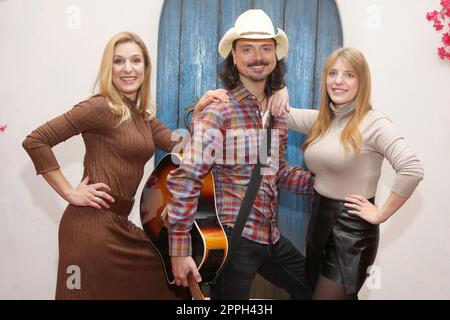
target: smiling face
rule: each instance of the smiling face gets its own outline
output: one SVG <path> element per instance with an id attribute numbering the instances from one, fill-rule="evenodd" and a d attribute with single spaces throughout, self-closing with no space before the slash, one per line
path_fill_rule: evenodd
<path id="1" fill-rule="evenodd" d="M 237 41 L 235 48 L 232 50 L 233 60 L 240 74 L 240 76 L 256 82 L 265 81 L 275 68 L 277 62 L 275 53 L 276 51 L 275 42 L 271 39 L 241 39 Z"/>
<path id="2" fill-rule="evenodd" d="M 326 79 L 327 92 L 336 107 L 342 106 L 349 103 L 355 99 L 358 93 L 359 87 L 359 81 L 355 71 L 352 66 L 343 59 L 339 57 L 333 65 L 332 65 L 327 74 Z"/>
<path id="3" fill-rule="evenodd" d="M 139 45 L 133 42 L 125 42 L 117 45 L 114 50 L 112 70 L 112 82 L 118 91 L 125 96 L 134 101 L 136 98 L 137 94 L 143 83 L 145 74 L 145 63 L 143 53 Z"/>

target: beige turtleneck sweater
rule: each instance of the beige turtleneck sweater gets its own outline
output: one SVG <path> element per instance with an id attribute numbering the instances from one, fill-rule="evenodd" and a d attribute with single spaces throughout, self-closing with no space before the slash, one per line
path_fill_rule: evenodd
<path id="1" fill-rule="evenodd" d="M 308 167 L 316 176 L 314 188 L 320 194 L 327 197 L 341 200 L 350 195 L 354 194 L 369 198 L 374 198 L 381 173 L 381 166 L 385 157 L 389 162 L 397 174 L 391 191 L 403 197 L 409 197 L 423 177 L 423 168 L 419 160 L 407 145 L 404 138 L 398 134 L 390 120 L 382 113 L 372 110 L 365 116 L 359 126 L 359 130 L 362 136 L 362 144 L 361 153 L 356 157 L 352 151 L 346 153 L 340 141 L 340 135 L 350 119 L 354 110 L 354 103 L 337 108 L 332 104 L 329 105 L 335 115 L 329 131 L 325 136 L 311 144 L 305 151 L 305 161 Z M 319 111 L 313 110 L 292 108 L 288 116 L 289 128 L 300 132 L 307 133 L 318 116 Z"/>

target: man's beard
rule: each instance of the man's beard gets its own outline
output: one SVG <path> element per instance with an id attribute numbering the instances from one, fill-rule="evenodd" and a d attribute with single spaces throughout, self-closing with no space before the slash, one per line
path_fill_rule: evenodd
<path id="1" fill-rule="evenodd" d="M 250 75 L 246 75 L 242 74 L 238 69 L 238 71 L 240 75 L 255 82 L 259 82 L 266 81 L 270 74 L 254 75 L 248 74 Z M 270 63 L 265 60 L 261 59 L 262 60 L 257 60 L 250 62 L 247 66 L 248 68 L 256 66 L 268 66 L 269 64 Z"/>
<path id="2" fill-rule="evenodd" d="M 268 75 L 255 76 L 249 75 L 245 75 L 241 73 L 239 73 L 241 77 L 243 77 L 251 80 L 255 82 L 262 82 L 267 80 L 268 76 Z"/>

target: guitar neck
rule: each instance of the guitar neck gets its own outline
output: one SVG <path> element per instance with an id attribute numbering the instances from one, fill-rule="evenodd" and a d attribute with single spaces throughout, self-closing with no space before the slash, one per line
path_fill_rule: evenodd
<path id="1" fill-rule="evenodd" d="M 187 276 L 188 283 L 191 294 L 194 300 L 205 300 L 205 297 L 202 292 L 199 285 L 195 280 L 191 271 Z"/>

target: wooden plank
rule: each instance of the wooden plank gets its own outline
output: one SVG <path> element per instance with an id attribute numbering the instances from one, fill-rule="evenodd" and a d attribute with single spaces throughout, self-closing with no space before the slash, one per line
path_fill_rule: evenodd
<path id="1" fill-rule="evenodd" d="M 182 0 L 166 0 L 163 7 L 160 22 L 158 46 L 157 77 L 157 91 L 156 95 L 157 111 L 157 117 L 167 126 L 172 129 L 178 128 L 178 113 L 173 111 L 178 109 L 179 99 L 179 79 L 180 59 L 179 55 L 180 41 L 180 32 Z M 158 150 L 155 159 L 156 161 L 160 159 L 164 153 Z"/>
<path id="2" fill-rule="evenodd" d="M 284 11 L 285 1 L 279 0 L 253 0 L 252 8 L 257 9 L 262 9 L 265 13 L 269 15 L 275 27 L 275 32 L 279 28 L 283 29 L 284 21 Z"/>
<path id="3" fill-rule="evenodd" d="M 252 0 L 237 0 L 233 1 L 225 0 L 220 1 L 219 16 L 219 22 L 218 33 L 217 46 L 223 36 L 229 29 L 233 27 L 236 19 L 240 15 L 247 10 L 251 8 Z M 220 81 L 219 76 L 223 69 L 224 60 L 217 52 L 217 73 L 218 77 L 216 83 L 218 87 L 223 87 L 223 83 Z"/>
<path id="4" fill-rule="evenodd" d="M 315 56 L 317 21 L 318 0 L 308 0 L 304 1 L 292 0 L 286 0 L 285 17 L 285 31 L 289 38 L 290 44 L 290 48 L 287 59 L 287 84 L 290 89 L 290 101 L 292 106 L 305 108 L 311 106 L 313 102 L 313 76 Z"/>
<path id="5" fill-rule="evenodd" d="M 219 31 L 219 41 L 224 34 L 232 27 L 233 27 L 236 20 L 238 16 L 239 16 L 244 12 L 251 8 L 252 4 L 252 0 L 237 0 L 233 1 L 221 0 L 220 3 L 220 19 L 218 33 Z"/>
<path id="6" fill-rule="evenodd" d="M 218 1 L 204 0 L 184 0 L 182 11 L 181 34 L 180 61 L 180 86 L 178 111 L 179 115 L 178 124 L 179 127 L 185 127 L 183 121 L 183 116 L 188 105 L 193 104 L 196 98 L 200 98 L 203 93 L 209 89 L 216 87 L 217 71 L 216 62 L 217 64 L 218 11 Z"/>
<path id="7" fill-rule="evenodd" d="M 307 0 L 303 1 L 293 0 L 286 0 L 285 15 L 285 31 L 289 37 L 290 45 L 289 53 L 287 59 L 287 84 L 290 94 L 290 102 L 292 106 L 305 108 L 313 105 L 314 79 L 314 71 L 316 40 L 317 20 L 318 0 Z M 288 238 L 299 248 L 303 248 L 306 234 L 306 225 L 309 215 L 310 201 L 305 197 L 292 194 L 282 191 L 280 194 L 279 217 L 279 225 L 282 232 Z M 290 131 L 288 137 L 288 151 L 287 160 L 292 165 L 299 165 L 305 168 L 305 165 L 301 148 L 305 138 L 304 134 Z"/>
<path id="8" fill-rule="evenodd" d="M 314 74 L 314 105 L 317 109 L 319 105 L 321 74 L 322 68 L 325 61 L 332 52 L 343 45 L 343 39 L 341 22 L 335 1 L 333 0 L 321 0 L 319 8 L 316 55 L 316 60 Z"/>

